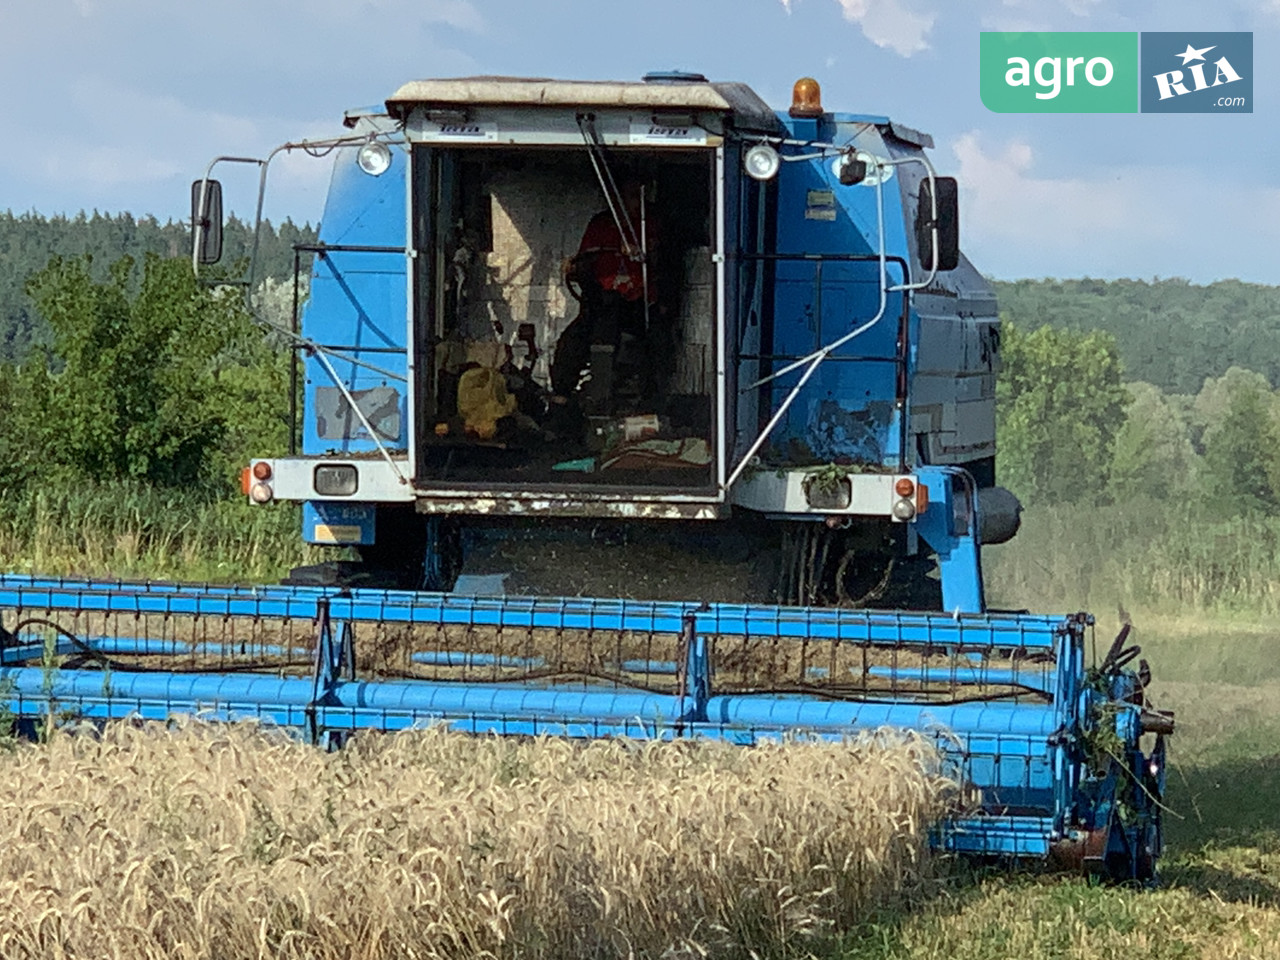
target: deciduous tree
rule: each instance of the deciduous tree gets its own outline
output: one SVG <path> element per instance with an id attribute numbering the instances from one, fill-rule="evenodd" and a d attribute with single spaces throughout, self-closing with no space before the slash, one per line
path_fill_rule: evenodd
<path id="1" fill-rule="evenodd" d="M 250 318 L 235 290 L 198 285 L 186 260 L 147 255 L 136 295 L 128 289 L 133 263 L 128 257 L 113 264 L 105 280 L 95 280 L 88 258 L 55 259 L 28 282 L 28 293 L 53 330 L 53 346 L 24 364 L 2 395 L 7 423 L 4 442 L 11 456 L 27 450 L 26 460 L 77 482 L 131 478 L 159 484 L 191 486 L 224 483 L 232 461 L 249 452 L 232 449 L 249 438 L 264 445 L 254 452 L 277 452 L 286 437 L 288 352 L 272 350 Z M 278 412 L 263 415 L 267 403 Z"/>
<path id="2" fill-rule="evenodd" d="M 1002 346 L 1003 371 L 997 383 L 999 474 L 1003 482 L 1027 502 L 1068 502 L 1099 497 L 1106 487 L 1116 435 L 1124 421 L 1124 408 L 1131 398 L 1121 383 L 1121 367 L 1113 337 L 1099 331 L 1082 333 L 1045 326 L 1027 334 L 1013 324 L 1005 324 Z"/>

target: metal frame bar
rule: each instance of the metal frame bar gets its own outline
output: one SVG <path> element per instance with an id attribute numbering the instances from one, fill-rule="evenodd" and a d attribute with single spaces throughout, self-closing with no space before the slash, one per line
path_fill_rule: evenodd
<path id="1" fill-rule="evenodd" d="M 925 646 L 980 651 L 992 649 L 1051 652 L 1074 621 L 1060 617 L 1019 614 L 954 615 L 743 604 L 710 604 L 582 598 L 468 597 L 426 592 L 286 586 L 227 586 L 50 578 L 0 574 L 0 609 L 25 608 L 51 611 L 156 614 L 167 616 L 269 618 L 315 620 L 326 602 L 332 619 L 379 623 L 426 624 L 611 631 L 634 630 L 678 634 L 691 613 L 701 634 L 839 641 L 892 647 Z"/>

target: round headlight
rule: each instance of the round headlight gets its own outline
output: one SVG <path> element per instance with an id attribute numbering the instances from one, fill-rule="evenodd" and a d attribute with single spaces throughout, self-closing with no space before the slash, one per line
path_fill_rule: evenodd
<path id="1" fill-rule="evenodd" d="M 766 181 L 772 179 L 778 172 L 781 160 L 777 151 L 771 146 L 767 144 L 758 144 L 748 149 L 744 157 L 744 168 L 748 176 L 759 181 Z"/>
<path id="2" fill-rule="evenodd" d="M 912 519 L 916 513 L 915 505 L 910 500 L 904 499 L 900 499 L 895 502 L 892 507 L 892 513 L 895 518 L 901 521 L 907 521 Z"/>
<path id="3" fill-rule="evenodd" d="M 375 141 L 371 141 L 360 147 L 357 157 L 358 164 L 363 171 L 372 176 L 378 176 L 387 171 L 391 163 L 391 152 L 385 143 Z"/>
<path id="4" fill-rule="evenodd" d="M 264 482 L 259 482 L 252 485 L 250 492 L 250 496 L 253 501 L 258 504 L 264 504 L 270 502 L 273 498 L 273 491 L 270 485 Z"/>

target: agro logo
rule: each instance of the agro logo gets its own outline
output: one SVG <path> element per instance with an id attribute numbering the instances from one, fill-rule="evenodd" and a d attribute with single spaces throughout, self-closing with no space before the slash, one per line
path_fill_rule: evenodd
<path id="1" fill-rule="evenodd" d="M 1252 112 L 1252 33 L 1145 33 L 1141 34 L 1141 108 L 1143 112 Z"/>
<path id="2" fill-rule="evenodd" d="M 1138 34 L 1130 32 L 982 32 L 980 40 L 980 93 L 983 103 L 992 111 L 1006 113 L 1110 113 L 1135 112 L 1137 108 L 1138 65 Z"/>
<path id="3" fill-rule="evenodd" d="M 1081 67 L 1080 72 L 1091 85 L 1098 87 L 1108 85 L 1114 76 L 1114 67 L 1111 61 L 1104 57 L 1093 57 L 1086 62 L 1085 57 L 1066 57 L 1066 86 L 1074 86 L 1076 81 L 1076 68 Z M 1042 57 L 1035 62 L 1034 75 L 1036 83 L 1041 89 L 1035 93 L 1036 99 L 1052 99 L 1058 96 L 1062 88 L 1063 57 Z M 1005 81 L 1008 86 L 1030 86 L 1033 72 L 1029 59 L 1022 57 L 1008 57 L 1009 68 L 1006 72 Z"/>

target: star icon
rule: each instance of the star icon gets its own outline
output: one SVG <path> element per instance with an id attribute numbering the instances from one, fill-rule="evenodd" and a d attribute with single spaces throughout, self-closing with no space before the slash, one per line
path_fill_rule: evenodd
<path id="1" fill-rule="evenodd" d="M 1214 46 L 1198 49 L 1193 48 L 1188 42 L 1185 52 L 1174 54 L 1182 58 L 1182 65 L 1186 65 L 1194 60 L 1205 60 L 1204 54 L 1213 49 Z"/>

